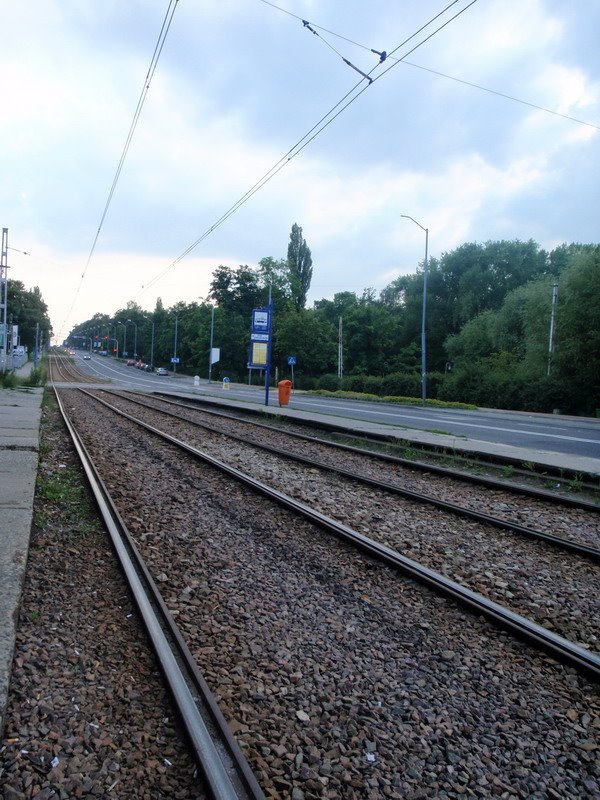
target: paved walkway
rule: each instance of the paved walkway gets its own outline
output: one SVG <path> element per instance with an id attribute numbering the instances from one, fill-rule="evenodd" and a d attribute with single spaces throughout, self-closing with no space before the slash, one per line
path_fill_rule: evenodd
<path id="1" fill-rule="evenodd" d="M 39 436 L 43 388 L 28 389 L 0 389 L 0 736 L 3 731 L 10 673 L 12 662 L 21 593 L 24 581 L 32 517 L 33 501 L 38 461 Z M 21 377 L 28 375 L 34 365 L 31 361 L 16 372 Z"/>

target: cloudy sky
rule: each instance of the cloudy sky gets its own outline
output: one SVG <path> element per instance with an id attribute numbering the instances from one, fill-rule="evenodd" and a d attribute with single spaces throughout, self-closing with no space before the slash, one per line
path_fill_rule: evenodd
<path id="1" fill-rule="evenodd" d="M 438 256 L 466 241 L 532 238 L 548 249 L 562 242 L 600 242 L 600 170 L 600 2 L 593 0 L 476 0 L 398 0 L 273 0 L 278 9 L 261 0 L 179 0 L 131 145 L 92 257 L 88 259 L 168 6 L 168 0 L 0 0 L 2 116 L 0 127 L 0 226 L 9 228 L 9 276 L 42 291 L 58 339 L 96 312 L 112 313 L 132 299 L 150 311 L 160 296 L 165 305 L 205 298 L 215 266 L 255 265 L 263 256 L 285 257 L 291 224 L 298 222 L 312 251 L 314 272 L 309 302 L 346 290 L 381 289 L 399 275 L 414 271 L 424 255 L 424 232 L 401 214 L 407 214 L 429 229 L 430 255 Z M 205 233 L 351 91 L 356 98 L 339 116 L 185 258 L 177 259 Z M 451 4 L 451 8 L 406 44 L 402 43 Z M 525 101 L 520 103 L 473 87 L 470 83 Z M 382 65 L 371 49 L 393 53 Z M 408 56 L 407 52 L 448 21 L 442 29 Z M 343 59 L 374 79 L 371 85 Z"/>

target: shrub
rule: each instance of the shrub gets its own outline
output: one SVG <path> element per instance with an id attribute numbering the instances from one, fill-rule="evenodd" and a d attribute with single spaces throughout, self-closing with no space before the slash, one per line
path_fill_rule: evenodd
<path id="1" fill-rule="evenodd" d="M 334 392 L 338 390 L 340 381 L 336 374 L 326 374 L 317 379 L 316 388 L 328 391 Z"/>
<path id="2" fill-rule="evenodd" d="M 382 395 L 382 379 L 375 376 L 371 376 L 362 374 L 344 376 L 340 387 L 343 391 L 378 395 Z"/>
<path id="3" fill-rule="evenodd" d="M 414 373 L 393 373 L 385 376 L 382 380 L 383 392 L 387 396 L 417 397 L 421 397 L 421 376 Z"/>

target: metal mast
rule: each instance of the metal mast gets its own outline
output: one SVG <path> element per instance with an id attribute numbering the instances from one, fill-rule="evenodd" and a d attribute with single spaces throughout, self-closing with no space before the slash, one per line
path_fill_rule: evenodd
<path id="1" fill-rule="evenodd" d="M 2 228 L 2 240 L 0 260 L 0 368 L 3 372 L 7 370 L 8 349 L 7 342 L 7 315 L 8 311 L 7 302 L 7 292 L 8 270 L 7 258 L 8 244 L 8 228 Z"/>

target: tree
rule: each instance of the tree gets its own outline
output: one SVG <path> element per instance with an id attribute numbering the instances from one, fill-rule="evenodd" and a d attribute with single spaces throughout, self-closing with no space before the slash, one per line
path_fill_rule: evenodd
<path id="1" fill-rule="evenodd" d="M 52 327 L 48 315 L 48 308 L 42 297 L 39 287 L 35 287 L 31 290 L 26 290 L 24 284 L 20 281 L 8 280 L 7 292 L 8 320 L 19 327 L 19 335 L 20 343 L 32 350 L 35 346 L 36 329 L 38 325 L 41 341 L 47 344 L 52 333 Z"/>
<path id="2" fill-rule="evenodd" d="M 287 262 L 292 300 L 297 310 L 304 309 L 306 304 L 307 295 L 312 279 L 312 259 L 311 252 L 302 234 L 302 228 L 294 223 L 291 230 L 287 256 Z"/>

